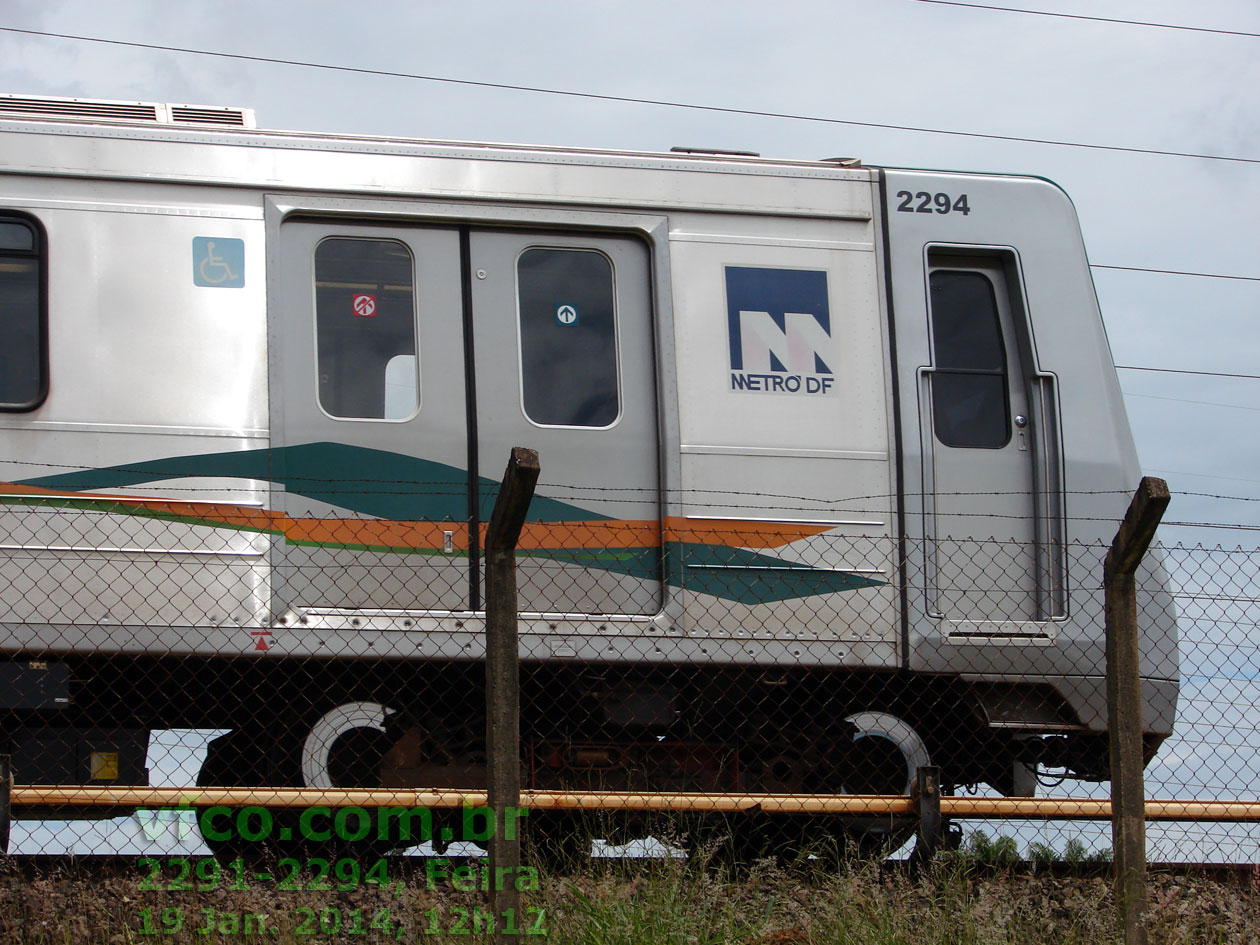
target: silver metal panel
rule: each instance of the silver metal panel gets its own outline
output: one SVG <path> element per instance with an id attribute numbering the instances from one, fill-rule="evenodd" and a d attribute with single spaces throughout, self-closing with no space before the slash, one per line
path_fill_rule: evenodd
<path id="1" fill-rule="evenodd" d="M 172 426 L 153 424 L 115 423 L 78 423 L 66 421 L 14 419 L 0 418 L 0 430 L 45 431 L 51 433 L 116 433 L 151 436 L 198 436 L 221 437 L 236 439 L 268 439 L 269 433 L 264 429 L 231 429 L 210 427 Z"/>
<path id="2" fill-rule="evenodd" d="M 6 621 L 73 623 L 84 620 L 186 627 L 218 622 L 257 627 L 266 621 L 269 571 L 266 559 L 270 537 L 177 521 L 106 512 L 35 507 L 0 509 L 0 532 L 5 540 L 0 553 L 0 611 Z"/>
<path id="3" fill-rule="evenodd" d="M 217 527 L 223 516 L 262 512 L 265 485 L 255 480 L 162 475 L 158 481 L 124 486 L 110 485 L 156 458 L 175 456 L 187 472 L 195 472 L 203 453 L 213 457 L 256 449 L 259 441 L 215 437 L 9 429 L 0 434 L 0 444 L 23 459 L 0 462 L 0 476 L 10 482 L 62 476 L 88 478 L 77 488 L 57 488 L 50 481 L 34 506 L 29 489 L 0 489 L 0 619 L 63 623 L 89 619 L 122 623 L 144 620 L 179 628 L 228 621 L 245 627 L 267 623 L 270 573 L 267 556 L 272 537 L 264 531 Z"/>
<path id="4" fill-rule="evenodd" d="M 684 514 L 696 532 L 729 530 L 731 543 L 742 526 L 746 550 L 827 573 L 870 575 L 880 585 L 751 604 L 687 590 L 687 627 L 704 633 L 755 627 L 782 640 L 805 637 L 854 643 L 875 665 L 894 666 L 899 624 L 895 572 L 891 566 L 892 505 L 884 364 L 886 342 L 881 321 L 872 227 L 855 222 L 677 215 L 670 233 L 676 275 L 673 286 L 680 381 L 679 400 Z M 812 396 L 732 390 L 731 352 L 724 275 L 725 266 L 823 271 L 827 279 L 836 388 L 830 395 Z M 758 586 L 755 568 L 744 569 L 749 586 Z M 696 566 L 691 575 L 715 572 Z M 727 568 L 733 582 L 742 571 Z"/>
<path id="5" fill-rule="evenodd" d="M 31 208 L 47 231 L 49 246 L 49 284 L 55 288 L 56 302 L 48 330 L 57 378 L 44 405 L 34 412 L 9 419 L 223 429 L 266 428 L 265 323 L 263 319 L 266 271 L 260 222 L 138 213 L 118 214 Z M 196 236 L 243 240 L 245 251 L 245 285 L 238 289 L 205 288 L 194 285 L 192 243 Z"/>
<path id="6" fill-rule="evenodd" d="M 288 657 L 324 657 L 369 658 L 406 653 L 414 660 L 446 659 L 475 660 L 484 656 L 484 630 L 479 619 L 444 617 L 441 622 L 416 621 L 414 630 L 376 629 L 365 624 L 327 629 L 315 627 L 262 630 L 233 626 L 181 628 L 102 621 L 76 624 L 0 623 L 1 653 L 36 649 L 48 655 L 104 649 L 111 652 L 140 655 L 155 652 L 172 655 L 234 654 L 261 659 Z M 895 645 L 877 641 L 821 641 L 815 638 L 755 639 L 734 634 L 681 636 L 629 630 L 632 625 L 608 622 L 608 631 L 600 634 L 595 625 L 557 625 L 554 630 L 544 621 L 525 621 L 521 624 L 520 653 L 523 660 L 569 659 L 629 663 L 688 663 L 825 667 L 887 665 L 895 659 Z"/>

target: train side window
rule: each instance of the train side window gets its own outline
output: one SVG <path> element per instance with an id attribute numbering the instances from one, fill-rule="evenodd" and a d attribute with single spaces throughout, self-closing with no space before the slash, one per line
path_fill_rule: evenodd
<path id="1" fill-rule="evenodd" d="M 0 410 L 14 412 L 33 410 L 45 400 L 48 390 L 45 247 L 42 229 L 33 219 L 9 213 L 0 213 Z"/>
<path id="2" fill-rule="evenodd" d="M 935 365 L 931 376 L 934 432 L 939 441 L 949 447 L 998 449 L 1006 445 L 1010 437 L 1010 413 L 1006 358 L 993 282 L 977 271 L 935 270 L 929 276 L 931 316 Z"/>
<path id="3" fill-rule="evenodd" d="M 333 237 L 320 241 L 315 250 L 315 305 L 319 404 L 333 418 L 401 420 L 413 416 L 419 407 L 416 324 L 414 301 L 414 262 L 410 249 L 400 241 Z"/>
<path id="4" fill-rule="evenodd" d="M 518 257 L 517 272 L 523 405 L 526 416 L 537 425 L 600 428 L 614 425 L 620 413 L 616 335 L 616 314 L 613 267 L 608 257 L 596 251 L 530 247 Z"/>

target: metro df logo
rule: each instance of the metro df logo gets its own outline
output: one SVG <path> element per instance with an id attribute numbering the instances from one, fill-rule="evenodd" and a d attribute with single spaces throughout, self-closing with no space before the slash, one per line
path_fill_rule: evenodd
<path id="1" fill-rule="evenodd" d="M 829 394 L 834 386 L 834 345 L 831 335 L 826 272 L 817 270 L 796 270 L 729 266 L 725 268 L 732 390 L 805 394 Z"/>

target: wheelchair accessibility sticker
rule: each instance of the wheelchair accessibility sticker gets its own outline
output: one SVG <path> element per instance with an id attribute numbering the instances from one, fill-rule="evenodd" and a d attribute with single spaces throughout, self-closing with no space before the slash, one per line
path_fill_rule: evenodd
<path id="1" fill-rule="evenodd" d="M 193 242 L 193 273 L 195 286 L 213 287 L 240 288 L 244 286 L 244 240 L 227 238 L 194 237 Z"/>

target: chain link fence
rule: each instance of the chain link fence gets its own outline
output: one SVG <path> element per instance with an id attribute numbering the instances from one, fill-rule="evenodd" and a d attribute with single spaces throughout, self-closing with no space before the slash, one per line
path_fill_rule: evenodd
<path id="1" fill-rule="evenodd" d="M 908 795 L 918 766 L 939 765 L 945 794 L 1108 797 L 1102 542 L 1068 542 L 1014 513 L 982 513 L 975 495 L 937 502 L 927 537 L 891 496 L 869 496 L 806 518 L 808 498 L 705 493 L 714 510 L 653 517 L 659 499 L 643 500 L 644 518 L 574 517 L 556 486 L 541 487 L 520 541 L 521 769 L 531 844 L 659 856 L 724 842 L 741 857 L 823 855 L 829 850 L 894 851 L 913 831 L 913 818 L 811 803 L 847 795 Z M 300 810 L 264 813 L 274 788 L 437 790 L 456 798 L 485 791 L 486 765 L 480 523 L 347 516 L 328 484 L 303 515 L 270 511 L 262 488 L 249 500 L 191 482 L 185 490 L 75 494 L 40 485 L 11 486 L 0 515 L 0 639 L 3 643 L 4 742 L 17 786 L 10 853 L 229 852 L 244 842 L 311 848 L 312 823 Z M 1258 801 L 1260 551 L 1163 544 L 1138 572 L 1148 798 Z M 1256 824 L 1176 822 L 1147 827 L 1152 860 L 1258 862 Z M 1025 820 L 964 824 L 964 830 L 1011 835 L 1026 854 L 1101 852 L 1111 843 L 1106 822 Z M 24 786 L 170 786 L 187 789 L 185 810 L 82 804 L 24 805 Z M 455 800 L 427 812 L 423 833 L 365 832 L 379 847 L 437 849 L 472 839 Z M 578 812 L 555 798 L 602 792 L 666 795 L 670 801 Z M 225 806 L 208 825 L 198 792 L 217 787 L 255 789 L 245 822 Z M 1003 539 L 949 538 L 951 521 L 973 537 L 982 516 Z M 746 799 L 740 812 L 724 813 L 710 796 Z M 1114 532 L 1115 521 L 1097 519 L 1089 533 Z M 392 486 L 414 497 L 437 487 Z"/>

